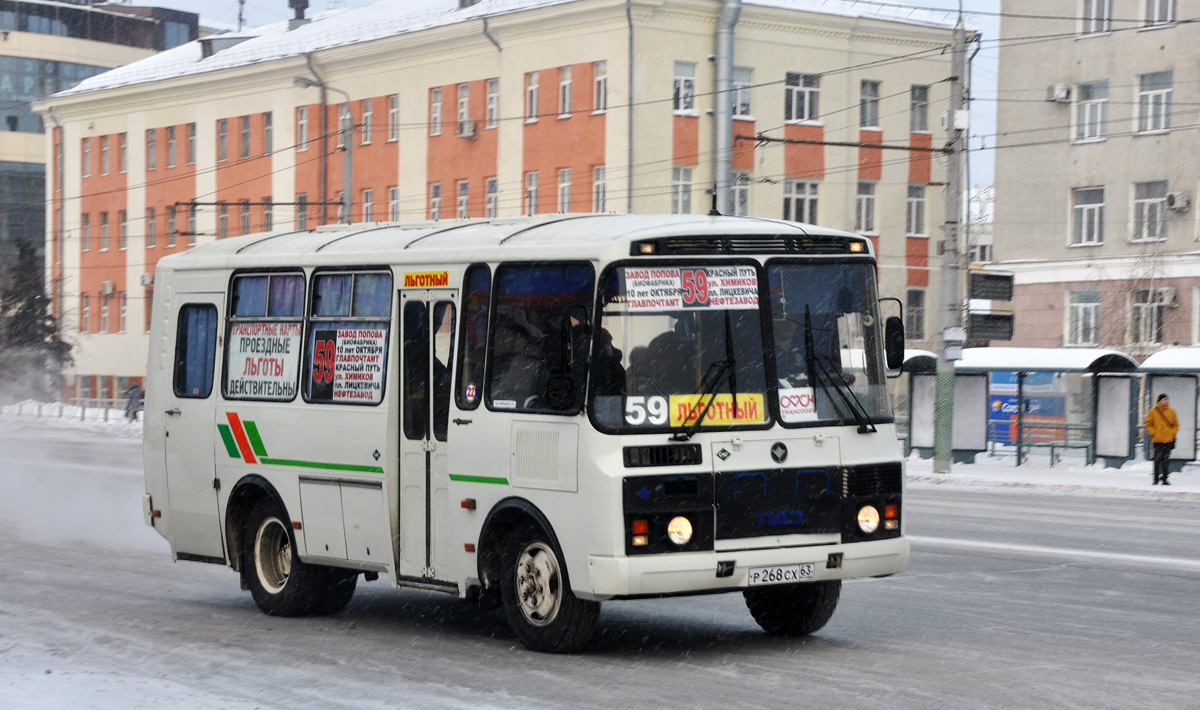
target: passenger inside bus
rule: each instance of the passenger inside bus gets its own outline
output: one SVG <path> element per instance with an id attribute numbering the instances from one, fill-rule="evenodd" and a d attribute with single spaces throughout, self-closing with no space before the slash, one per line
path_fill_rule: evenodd
<path id="1" fill-rule="evenodd" d="M 523 309 L 515 308 L 506 313 L 497 315 L 497 332 L 493 353 L 494 361 L 491 388 L 492 401 L 505 402 L 516 402 L 515 406 L 526 407 L 532 404 L 530 400 L 537 392 L 542 372 L 541 333 L 532 325 Z"/>

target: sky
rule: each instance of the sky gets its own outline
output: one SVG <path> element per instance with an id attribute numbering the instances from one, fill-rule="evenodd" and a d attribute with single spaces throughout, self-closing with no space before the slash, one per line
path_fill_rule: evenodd
<path id="1" fill-rule="evenodd" d="M 962 9 L 968 26 L 979 31 L 983 38 L 980 51 L 972 63 L 973 83 L 970 132 L 972 152 L 969 159 L 969 186 L 990 186 L 994 168 L 993 151 L 989 150 L 994 144 L 997 67 L 997 49 L 994 41 L 999 35 L 1000 0 L 879 0 L 879 4 L 891 6 L 909 6 L 922 9 L 945 9 L 952 12 Z M 200 13 L 202 23 L 215 27 L 237 28 L 239 0 L 131 0 L 133 5 L 168 7 Z M 293 16 L 286 0 L 246 0 L 242 10 L 246 26 L 250 27 L 287 20 Z M 308 17 L 327 10 L 369 6 L 376 0 L 309 0 Z M 427 6 L 428 0 L 413 4 Z M 864 0 L 864 8 L 873 3 Z M 954 20 L 951 13 L 946 21 Z M 454 0 L 446 0 L 448 5 Z"/>

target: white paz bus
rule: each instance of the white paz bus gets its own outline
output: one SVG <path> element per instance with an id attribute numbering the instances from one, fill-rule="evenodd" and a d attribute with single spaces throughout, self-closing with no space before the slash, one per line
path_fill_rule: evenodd
<path id="1" fill-rule="evenodd" d="M 170 542 L 174 558 L 230 565 L 265 613 L 291 616 L 337 612 L 349 602 L 359 577 L 470 598 L 503 611 L 516 637 L 530 649 L 557 652 L 579 649 L 592 638 L 604 600 L 741 591 L 755 620 L 771 634 L 808 634 L 824 626 L 836 607 L 842 579 L 893 574 L 906 568 L 909 546 L 903 535 L 903 467 L 885 384 L 886 368 L 899 366 L 904 338 L 898 317 L 882 328 L 872 244 L 860 236 L 783 221 L 703 216 L 559 215 L 550 217 L 394 225 L 342 225 L 221 240 L 160 261 L 154 291 L 145 413 L 146 521 Z"/>

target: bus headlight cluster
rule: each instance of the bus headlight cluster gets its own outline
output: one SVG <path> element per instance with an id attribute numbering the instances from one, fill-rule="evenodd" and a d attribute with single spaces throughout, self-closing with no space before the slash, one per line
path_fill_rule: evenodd
<path id="1" fill-rule="evenodd" d="M 693 533 L 693 527 L 690 521 L 686 517 L 680 516 L 675 516 L 669 523 L 667 527 L 667 533 L 670 541 L 679 546 L 685 545 L 692 539 Z"/>
<path id="2" fill-rule="evenodd" d="M 857 516 L 857 523 L 860 530 L 865 534 L 871 534 L 878 529 L 880 522 L 880 515 L 878 510 L 872 505 L 866 505 L 859 509 Z"/>

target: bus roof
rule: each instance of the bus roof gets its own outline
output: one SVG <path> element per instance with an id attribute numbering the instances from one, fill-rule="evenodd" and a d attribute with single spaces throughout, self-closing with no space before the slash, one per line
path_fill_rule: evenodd
<path id="1" fill-rule="evenodd" d="M 852 233 L 782 220 L 747 217 L 686 215 L 557 214 L 531 217 L 391 223 L 336 224 L 305 231 L 278 231 L 217 240 L 162 259 L 158 268 L 186 270 L 286 263 L 293 266 L 321 264 L 429 263 L 541 258 L 547 260 L 609 258 L 629 257 L 632 243 L 658 240 L 687 239 L 661 255 L 814 254 L 846 253 L 847 239 L 865 243 L 864 255 L 873 256 L 871 241 Z M 704 244 L 726 239 L 725 244 Z"/>

